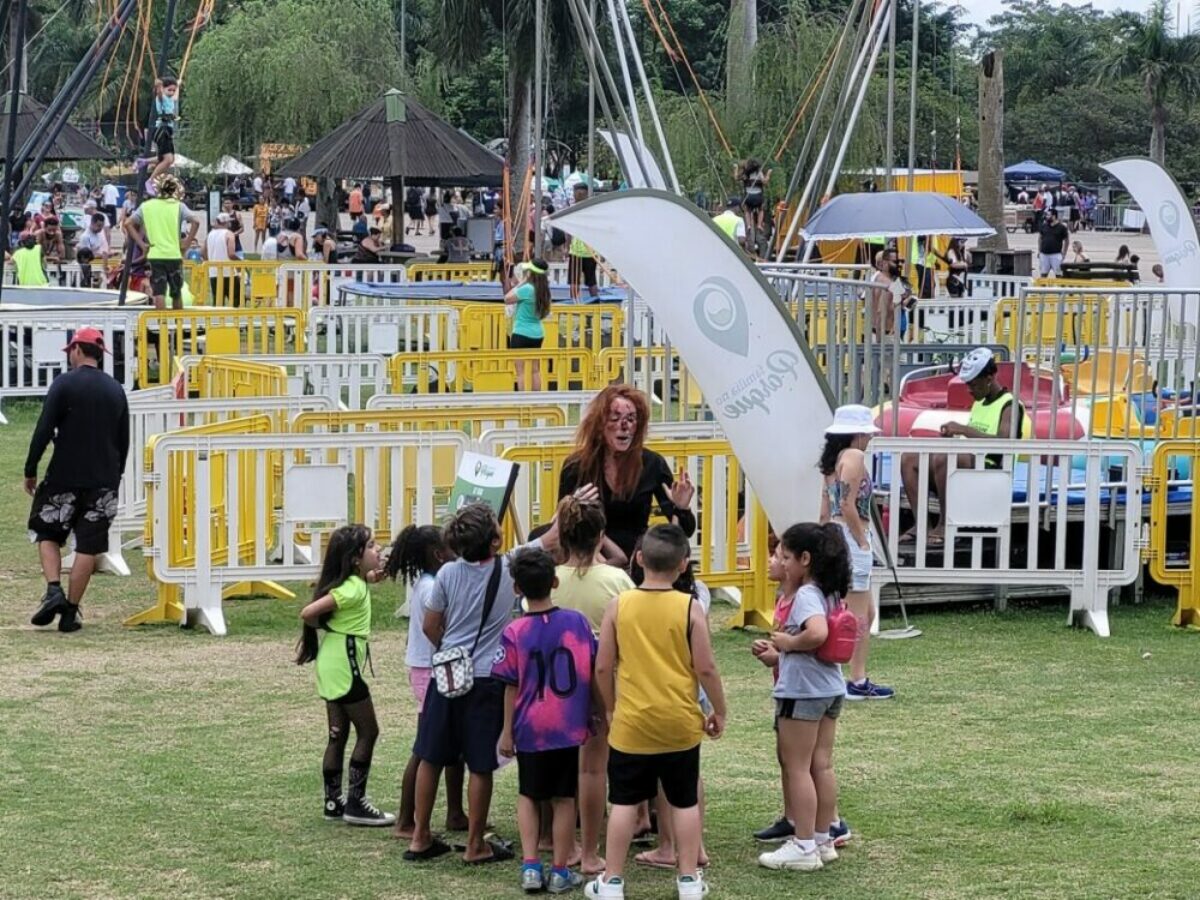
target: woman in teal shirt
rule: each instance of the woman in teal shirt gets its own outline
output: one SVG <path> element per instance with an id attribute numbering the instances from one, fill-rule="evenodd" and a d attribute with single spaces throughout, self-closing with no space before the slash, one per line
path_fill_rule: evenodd
<path id="1" fill-rule="evenodd" d="M 505 304 L 512 309 L 513 324 L 508 343 L 509 350 L 536 350 L 542 347 L 545 335 L 542 320 L 549 315 L 551 307 L 551 295 L 547 276 L 548 266 L 544 260 L 536 258 L 524 264 L 523 281 L 505 296 Z M 530 386 L 526 389 L 524 376 L 525 364 L 523 360 L 515 361 L 517 390 L 541 391 L 540 363 L 535 360 L 530 363 Z"/>

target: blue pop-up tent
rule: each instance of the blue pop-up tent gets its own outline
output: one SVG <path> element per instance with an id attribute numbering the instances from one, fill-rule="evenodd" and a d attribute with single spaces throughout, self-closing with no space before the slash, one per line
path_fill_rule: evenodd
<path id="1" fill-rule="evenodd" d="M 1005 168 L 1004 173 L 1006 180 L 1025 181 L 1061 181 L 1065 179 L 1067 173 L 1052 167 L 1041 164 L 1034 160 L 1028 159 Z"/>

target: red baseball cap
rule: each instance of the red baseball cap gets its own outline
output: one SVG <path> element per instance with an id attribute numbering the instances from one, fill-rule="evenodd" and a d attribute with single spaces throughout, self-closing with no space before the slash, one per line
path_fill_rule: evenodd
<path id="1" fill-rule="evenodd" d="M 79 329 L 74 332 L 68 344 L 63 351 L 68 351 L 75 345 L 84 343 L 97 345 L 105 352 L 109 352 L 105 346 L 104 336 L 101 331 L 93 327 L 87 326 Z"/>

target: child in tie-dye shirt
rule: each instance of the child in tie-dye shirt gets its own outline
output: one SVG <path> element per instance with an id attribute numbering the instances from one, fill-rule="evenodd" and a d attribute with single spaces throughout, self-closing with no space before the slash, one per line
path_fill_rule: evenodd
<path id="1" fill-rule="evenodd" d="M 554 607 L 549 598 L 557 583 L 554 558 L 541 549 L 529 549 L 516 552 L 509 566 L 517 590 L 525 599 L 527 613 L 506 626 L 491 674 L 505 685 L 503 730 L 499 745 L 500 754 L 517 757 L 519 790 L 518 817 L 523 853 L 520 887 L 529 892 L 547 887 L 555 894 L 583 884 L 583 877 L 567 868 L 574 845 L 580 747 L 587 741 L 593 708 L 592 687 L 596 642 L 588 619 L 579 611 Z M 547 885 L 539 854 L 539 802 L 549 801 L 553 810 L 553 865 Z"/>

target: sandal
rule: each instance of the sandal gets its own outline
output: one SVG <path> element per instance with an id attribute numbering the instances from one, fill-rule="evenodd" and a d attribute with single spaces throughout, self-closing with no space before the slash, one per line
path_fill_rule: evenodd
<path id="1" fill-rule="evenodd" d="M 430 846 L 422 850 L 416 851 L 410 849 L 404 852 L 403 859 L 411 862 L 431 860 L 451 852 L 451 846 L 438 838 L 434 838 Z"/>
<path id="2" fill-rule="evenodd" d="M 513 851 L 507 847 L 501 842 L 495 840 L 486 842 L 492 851 L 491 855 L 479 859 L 471 860 L 464 860 L 464 864 L 474 866 L 509 861 L 513 859 L 515 855 Z"/>

